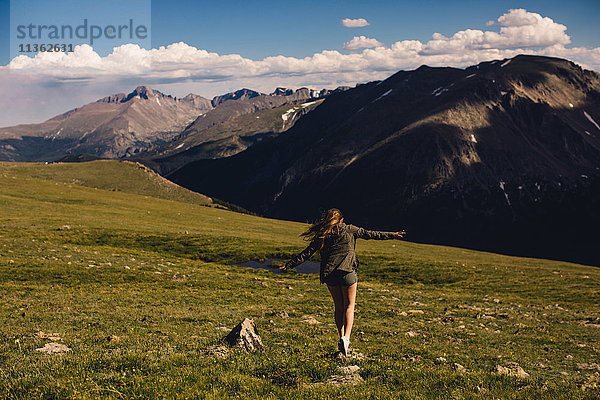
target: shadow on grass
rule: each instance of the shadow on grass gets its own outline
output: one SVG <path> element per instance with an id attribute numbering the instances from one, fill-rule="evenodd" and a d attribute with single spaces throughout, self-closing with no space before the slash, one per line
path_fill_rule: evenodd
<path id="1" fill-rule="evenodd" d="M 225 263 L 229 264 L 246 262 L 250 259 L 267 258 L 287 259 L 293 255 L 296 250 L 293 246 L 280 247 L 274 243 L 229 236 L 170 234 L 144 234 L 127 231 L 99 230 L 74 230 L 57 232 L 62 243 L 85 246 L 106 246 L 133 249 L 159 253 L 165 255 L 209 262 Z"/>

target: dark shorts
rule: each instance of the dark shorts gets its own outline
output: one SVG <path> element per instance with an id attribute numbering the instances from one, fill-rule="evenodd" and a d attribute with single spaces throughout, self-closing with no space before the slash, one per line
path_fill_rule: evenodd
<path id="1" fill-rule="evenodd" d="M 330 286 L 350 286 L 357 282 L 357 276 L 356 271 L 350 272 L 338 270 L 333 270 L 324 280 L 325 283 Z"/>

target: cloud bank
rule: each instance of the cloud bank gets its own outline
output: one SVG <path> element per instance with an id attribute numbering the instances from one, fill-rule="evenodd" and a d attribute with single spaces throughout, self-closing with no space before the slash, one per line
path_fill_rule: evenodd
<path id="1" fill-rule="evenodd" d="M 367 21 L 366 19 L 362 18 L 354 19 L 346 18 L 342 20 L 342 25 L 346 27 L 351 28 L 362 27 L 370 25 Z"/>
<path id="2" fill-rule="evenodd" d="M 377 40 L 372 38 L 368 38 L 364 36 L 360 36 L 358 37 L 354 37 L 351 41 L 344 43 L 343 48 L 349 50 L 355 50 L 363 48 L 369 48 L 380 47 L 385 46 Z"/>
<path id="3" fill-rule="evenodd" d="M 567 58 L 589 69 L 600 71 L 600 48 L 566 47 L 570 42 L 565 26 L 547 17 L 521 9 L 511 9 L 496 20 L 493 26 L 500 26 L 499 30 L 483 30 L 465 29 L 448 37 L 436 32 L 429 41 L 401 40 L 387 46 L 375 39 L 359 36 L 342 45 L 345 50 L 362 50 L 347 53 L 341 50 L 325 50 L 303 58 L 289 57 L 281 55 L 254 60 L 235 54 L 219 54 L 196 48 L 182 42 L 147 50 L 133 44 L 127 44 L 114 48 L 111 54 L 101 58 L 89 45 L 78 45 L 72 53 L 39 53 L 35 57 L 17 56 L 5 67 L 0 67 L 0 81 L 23 88 L 69 86 L 105 88 L 103 92 L 97 93 L 95 99 L 113 92 L 105 92 L 114 86 L 122 92 L 143 83 L 154 86 L 167 93 L 182 96 L 192 91 L 206 97 L 243 87 L 250 87 L 268 92 L 277 86 L 327 88 L 384 78 L 401 69 L 413 69 L 422 65 L 463 67 L 490 60 L 512 57 L 518 54 L 535 54 Z M 5 114 L 10 119 L 13 105 L 4 100 Z M 0 119 L 0 126 L 8 124 Z"/>

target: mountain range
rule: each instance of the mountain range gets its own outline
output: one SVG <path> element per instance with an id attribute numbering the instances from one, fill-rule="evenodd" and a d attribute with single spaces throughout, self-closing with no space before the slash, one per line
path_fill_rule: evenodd
<path id="1" fill-rule="evenodd" d="M 262 215 L 300 221 L 313 221 L 324 208 L 339 207 L 350 222 L 374 229 L 406 229 L 410 240 L 600 265 L 596 227 L 600 221 L 600 75 L 562 59 L 523 55 L 508 59 L 485 62 L 464 69 L 421 67 L 413 71 L 399 71 L 386 79 L 334 90 L 290 89 L 281 87 L 268 94 L 245 88 L 209 99 L 193 94 L 178 99 L 142 85 L 131 92 L 111 95 L 43 122 L 0 129 L 0 161 L 82 161 L 100 158 L 116 158 L 138 161 L 180 185 Z"/>
<path id="2" fill-rule="evenodd" d="M 65 158 L 76 159 L 82 155 L 104 158 L 128 158 L 141 153 L 146 153 L 141 159 L 147 160 L 155 156 L 164 157 L 170 148 L 158 149 L 162 144 L 174 144 L 175 149 L 180 143 L 175 139 L 189 138 L 186 143 L 199 144 L 193 137 L 203 130 L 245 114 L 280 106 L 287 103 L 324 97 L 335 91 L 327 90 L 316 91 L 304 88 L 296 90 L 277 88 L 271 95 L 244 89 L 209 99 L 191 93 L 182 98 L 176 98 L 146 86 L 139 86 L 131 92 L 111 95 L 64 113 L 39 124 L 27 124 L 4 128 L 0 128 L 0 160 L 13 161 L 52 161 Z"/>
<path id="3" fill-rule="evenodd" d="M 191 94 L 181 99 L 174 98 L 145 86 L 140 86 L 128 94 L 122 93 L 106 97 L 67 112 L 39 124 L 28 124 L 0 129 L 0 159 L 12 161 L 51 161 L 69 154 L 88 153 L 103 157 L 116 158 L 129 156 L 158 143 L 163 143 L 171 140 L 199 115 L 211 109 L 210 101 Z"/>
<path id="4" fill-rule="evenodd" d="M 410 240 L 599 264 L 597 227 L 600 217 L 600 76 L 566 60 L 535 56 L 518 56 L 514 58 L 481 63 L 465 69 L 421 67 L 413 71 L 401 71 L 382 81 L 372 82 L 330 95 L 315 109 L 298 120 L 285 134 L 259 143 L 231 157 L 191 162 L 166 176 L 180 185 L 235 204 L 267 216 L 303 221 L 314 220 L 324 208 L 339 207 L 350 222 L 378 229 L 407 229 Z"/>

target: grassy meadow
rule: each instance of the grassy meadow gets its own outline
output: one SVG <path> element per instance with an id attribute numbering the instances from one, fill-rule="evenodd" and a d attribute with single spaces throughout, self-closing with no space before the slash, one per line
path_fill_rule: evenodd
<path id="1" fill-rule="evenodd" d="M 350 345 L 365 356 L 359 359 L 335 358 L 337 339 L 329 293 L 316 276 L 237 267 L 232 264 L 254 259 L 288 258 L 306 245 L 298 236 L 305 224 L 261 218 L 211 206 L 211 200 L 166 183 L 137 165 L 109 160 L 78 164 L 36 164 L 0 163 L 0 399 L 221 399 L 225 398 L 260 399 L 594 399 L 600 398 L 600 268 L 398 241 L 358 241 L 357 250 L 361 263 L 355 325 Z M 254 319 L 267 350 L 249 354 L 235 349 L 222 359 L 209 352 L 245 316 Z M 363 381 L 354 386 L 339 386 L 326 383 L 344 365 L 357 365 Z M 62 354 L 46 354 L 35 350 L 50 342 L 62 343 L 72 350 Z M 507 366 L 518 363 L 529 377 L 497 373 L 497 366 Z"/>

